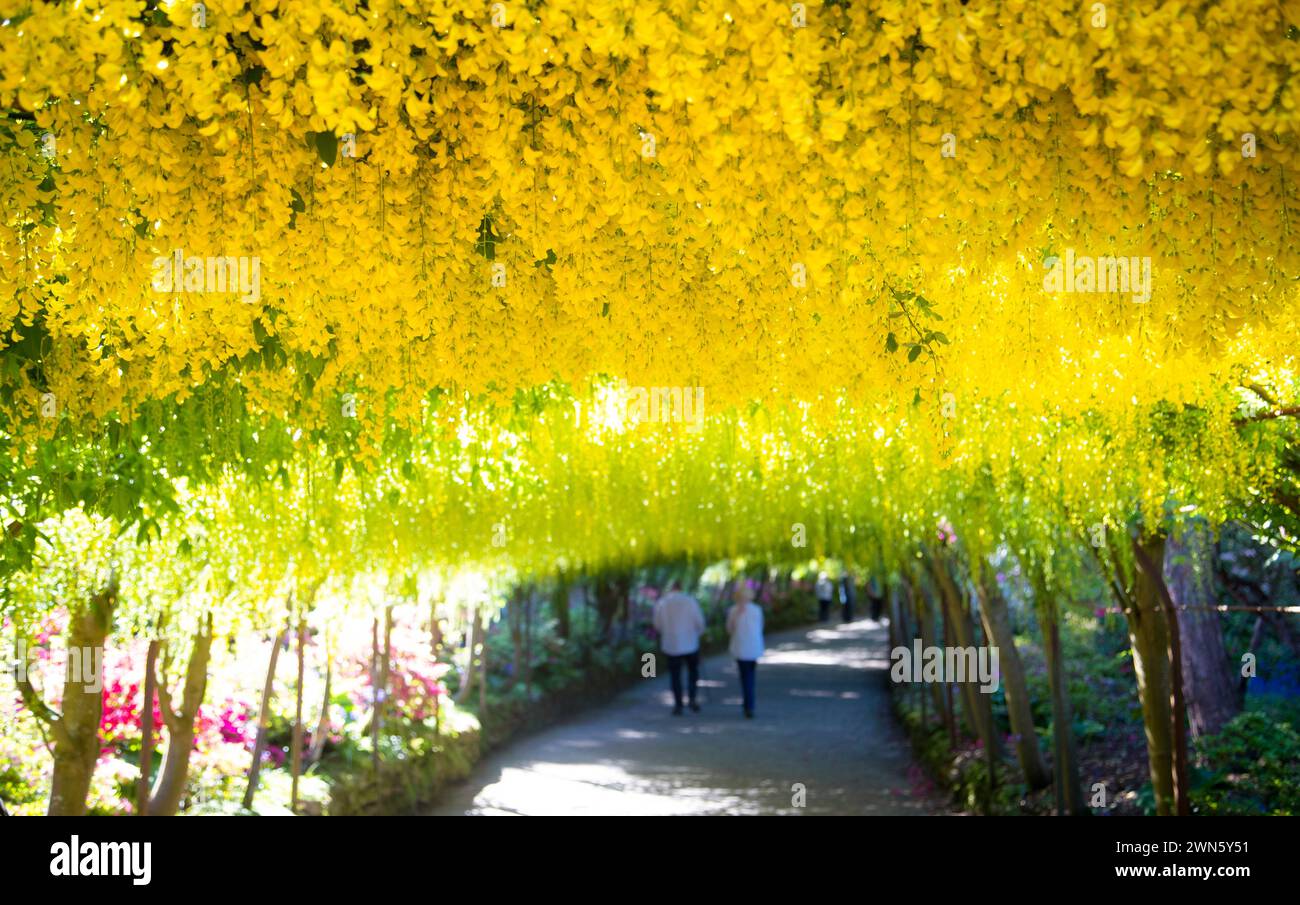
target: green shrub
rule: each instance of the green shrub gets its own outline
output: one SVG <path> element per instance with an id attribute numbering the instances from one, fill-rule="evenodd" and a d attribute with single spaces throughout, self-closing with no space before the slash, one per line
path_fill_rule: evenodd
<path id="1" fill-rule="evenodd" d="M 1198 743 L 1196 747 L 1203 766 L 1203 777 L 1192 788 L 1192 805 L 1198 813 L 1221 815 L 1300 815 L 1300 735 L 1291 724 L 1264 710 L 1251 710 L 1238 715 L 1219 733 Z"/>

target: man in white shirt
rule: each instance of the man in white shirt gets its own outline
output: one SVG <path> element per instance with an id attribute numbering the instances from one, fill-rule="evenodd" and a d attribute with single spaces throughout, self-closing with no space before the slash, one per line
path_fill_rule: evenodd
<path id="1" fill-rule="evenodd" d="M 673 714 L 680 716 L 683 712 L 682 666 L 686 665 L 688 674 L 688 701 L 692 712 L 698 712 L 697 691 L 699 676 L 699 651 L 700 637 L 705 627 L 704 620 L 699 604 L 693 597 L 682 592 L 678 582 L 674 580 L 669 584 L 667 593 L 655 603 L 653 623 L 660 640 L 661 649 L 667 657 L 673 694 L 675 703 Z"/>
<path id="2" fill-rule="evenodd" d="M 835 587 L 828 573 L 823 570 L 819 574 L 815 587 L 815 592 L 818 603 L 818 621 L 823 623 L 829 621 L 831 608 L 835 591 Z"/>

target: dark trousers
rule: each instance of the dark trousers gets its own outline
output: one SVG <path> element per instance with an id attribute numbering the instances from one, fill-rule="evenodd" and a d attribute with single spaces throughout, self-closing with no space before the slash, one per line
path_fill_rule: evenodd
<path id="1" fill-rule="evenodd" d="M 842 605 L 842 622 L 847 623 L 852 622 L 854 618 L 854 604 L 850 601 L 845 601 Z"/>
<path id="2" fill-rule="evenodd" d="M 752 712 L 755 706 L 756 686 L 756 671 L 757 661 L 751 660 L 737 660 L 742 691 L 744 711 Z"/>
<path id="3" fill-rule="evenodd" d="M 827 622 L 830 616 L 831 600 L 819 600 L 818 602 L 819 610 L 819 622 Z"/>
<path id="4" fill-rule="evenodd" d="M 884 598 L 880 597 L 873 597 L 871 600 L 871 617 L 873 621 L 880 621 L 882 614 Z"/>
<path id="5" fill-rule="evenodd" d="M 676 707 L 680 708 L 683 703 L 682 671 L 683 663 L 687 667 L 688 679 L 688 699 L 692 705 L 696 703 L 699 677 L 699 651 L 683 655 L 668 655 L 668 663 L 672 690 Z"/>

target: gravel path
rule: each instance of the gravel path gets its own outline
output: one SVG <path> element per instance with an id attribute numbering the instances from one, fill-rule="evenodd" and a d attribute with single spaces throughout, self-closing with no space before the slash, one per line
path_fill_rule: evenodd
<path id="1" fill-rule="evenodd" d="M 768 636 L 768 654 L 759 663 L 756 719 L 743 719 L 735 663 L 724 655 L 707 658 L 701 664 L 701 712 L 673 717 L 665 663 L 660 657 L 660 675 L 620 694 L 611 703 L 502 748 L 485 758 L 469 779 L 450 790 L 432 814 L 615 815 L 720 814 L 933 814 L 936 805 L 910 789 L 908 745 L 889 713 L 885 625 L 865 620 Z M 806 791 L 805 807 L 792 806 L 795 783 Z"/>

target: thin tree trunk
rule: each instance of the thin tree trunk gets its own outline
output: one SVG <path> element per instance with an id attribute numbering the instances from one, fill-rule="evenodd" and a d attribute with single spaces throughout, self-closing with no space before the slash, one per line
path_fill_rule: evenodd
<path id="1" fill-rule="evenodd" d="M 151 639 L 147 651 L 143 697 L 141 750 L 140 757 L 140 774 L 137 786 L 136 807 L 135 814 L 142 816 L 146 814 L 150 799 L 152 763 L 155 749 L 154 702 L 156 691 L 156 668 L 161 642 L 157 639 Z"/>
<path id="2" fill-rule="evenodd" d="M 480 644 L 479 667 L 479 701 L 478 716 L 481 722 L 486 718 L 487 708 L 488 674 L 488 636 L 491 626 L 484 621 L 481 625 L 481 633 L 484 641 Z"/>
<path id="3" fill-rule="evenodd" d="M 1053 724 L 1054 788 L 1058 815 L 1080 815 L 1088 813 L 1082 791 L 1077 750 L 1072 727 L 1072 709 L 1061 649 L 1058 614 L 1054 602 L 1043 601 L 1039 607 L 1053 708 Z"/>
<path id="4" fill-rule="evenodd" d="M 562 568 L 557 575 L 555 592 L 552 598 L 552 607 L 557 621 L 557 633 L 560 638 L 567 640 L 570 636 L 571 626 L 570 599 L 571 585 L 565 572 Z"/>
<path id="5" fill-rule="evenodd" d="M 196 733 L 195 723 L 205 694 L 213 630 L 213 621 L 210 612 L 198 632 L 194 635 L 183 687 L 180 709 L 173 708 L 171 694 L 166 680 L 158 684 L 161 711 L 168 730 L 168 745 L 162 772 L 146 812 L 151 816 L 171 816 L 177 813 L 187 787 L 188 771 Z"/>
<path id="6" fill-rule="evenodd" d="M 379 618 L 376 614 L 372 620 L 372 652 L 371 664 L 372 710 L 370 727 L 372 739 L 372 765 L 377 771 L 380 761 L 380 755 L 379 750 L 382 714 L 382 698 L 383 694 L 379 656 Z"/>
<path id="7" fill-rule="evenodd" d="M 923 650 L 936 645 L 935 609 L 919 582 L 913 583 L 913 599 L 918 611 L 918 619 Z M 955 748 L 957 742 L 957 734 L 955 720 L 944 688 L 937 683 L 923 683 L 929 687 L 936 714 L 939 716 L 949 735 L 950 741 Z"/>
<path id="8" fill-rule="evenodd" d="M 1170 643 L 1168 652 L 1171 674 L 1171 707 L 1173 720 L 1174 746 L 1175 806 L 1177 816 L 1191 816 L 1190 789 L 1190 776 L 1185 688 L 1185 679 L 1183 667 L 1183 650 L 1178 615 L 1166 592 L 1165 597 Z"/>
<path id="9" fill-rule="evenodd" d="M 392 644 L 391 639 L 393 628 L 393 605 L 389 603 L 385 611 L 381 672 L 383 691 L 383 713 L 387 713 L 387 703 L 390 693 L 392 670 Z"/>
<path id="10" fill-rule="evenodd" d="M 471 612 L 467 614 L 466 632 L 468 636 L 466 640 L 466 649 L 467 661 L 463 679 L 457 692 L 456 703 L 461 704 L 468 700 L 473 686 L 476 673 L 475 666 L 475 648 L 478 643 L 479 627 L 479 617 L 477 605 L 472 605 Z"/>
<path id="11" fill-rule="evenodd" d="M 297 678 L 295 700 L 295 717 L 291 740 L 291 812 L 298 813 L 298 797 L 302 760 L 303 730 L 303 687 L 305 675 L 305 644 L 307 625 L 305 616 L 300 615 L 297 633 Z"/>
<path id="12" fill-rule="evenodd" d="M 444 634 L 441 621 L 438 615 L 438 599 L 433 597 L 430 604 L 430 646 L 431 654 L 435 662 L 440 661 L 444 642 Z"/>
<path id="13" fill-rule="evenodd" d="M 997 588 L 986 583 L 983 590 L 980 612 L 986 634 L 999 651 L 999 662 L 1011 728 L 1017 738 L 1016 747 L 1017 756 L 1027 784 L 1030 789 L 1044 788 L 1051 783 L 1051 775 L 1043 759 L 1032 715 L 1032 704 L 1028 691 L 1024 668 L 1015 644 L 1007 603 Z"/>
<path id="14" fill-rule="evenodd" d="M 261 761 L 266 749 L 267 741 L 267 727 L 274 688 L 274 680 L 280 649 L 285 642 L 288 631 L 287 627 L 275 636 L 268 663 L 257 727 L 257 732 L 247 788 L 243 800 L 243 808 L 252 809 L 260 775 Z"/>
<path id="15" fill-rule="evenodd" d="M 957 646 L 977 651 L 972 616 L 952 578 L 945 563 L 937 558 L 931 558 L 931 564 L 955 637 L 947 642 Z M 993 723 L 991 702 L 988 695 L 980 693 L 976 677 L 967 676 L 960 686 L 965 706 L 968 712 L 972 727 L 984 745 L 992 772 L 1000 748 Z M 994 779 L 991 772 L 990 781 Z"/>
<path id="16" fill-rule="evenodd" d="M 324 691 L 319 718 L 316 730 L 313 735 L 308 757 L 309 763 L 316 763 L 322 757 L 330 726 L 329 715 L 332 687 L 332 652 L 327 638 L 326 647 L 326 671 Z"/>
<path id="17" fill-rule="evenodd" d="M 531 590 L 525 601 L 524 626 L 524 676 L 526 699 L 532 701 L 532 665 L 533 607 L 534 601 L 533 594 Z"/>

